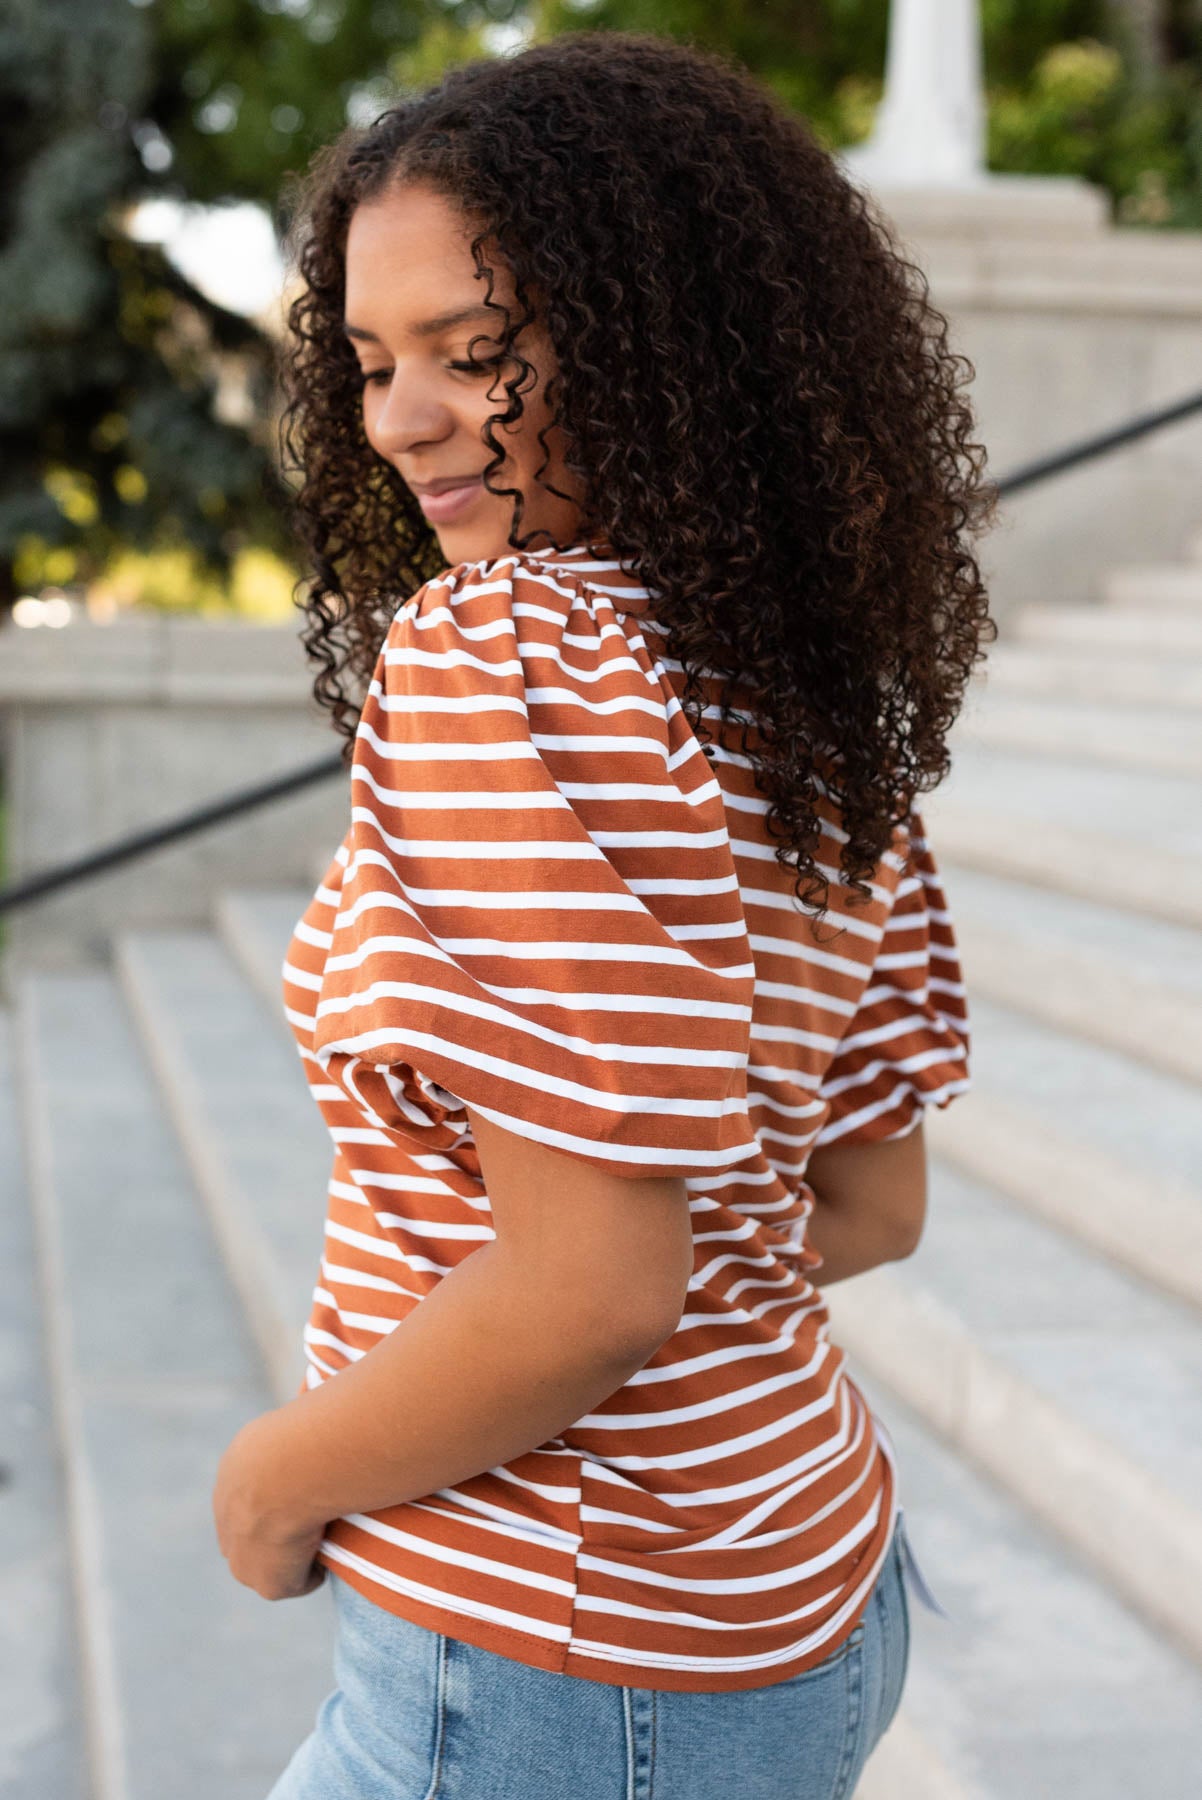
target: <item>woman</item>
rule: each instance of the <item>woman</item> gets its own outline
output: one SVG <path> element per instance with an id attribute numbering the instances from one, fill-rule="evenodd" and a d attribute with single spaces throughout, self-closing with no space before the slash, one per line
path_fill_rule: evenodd
<path id="1" fill-rule="evenodd" d="M 321 153 L 302 194 L 287 437 L 301 473 L 297 513 L 312 556 L 307 645 L 352 764 L 351 824 L 293 937 L 283 971 L 284 1005 L 336 1151 L 301 1392 L 240 1431 L 222 1459 L 213 1500 L 220 1541 L 234 1576 L 272 1600 L 307 1594 L 333 1573 L 337 1684 L 269 1800 L 638 1800 L 847 1796 L 899 1703 L 909 1644 L 896 1456 L 829 1336 L 821 1285 L 912 1251 L 926 1205 L 922 1113 L 968 1088 L 968 1014 L 945 897 L 913 798 L 947 772 L 946 737 L 991 620 L 965 532 L 990 512 L 944 323 L 906 284 L 909 269 L 804 124 L 723 59 L 643 34 L 578 34 L 454 73 Z"/>

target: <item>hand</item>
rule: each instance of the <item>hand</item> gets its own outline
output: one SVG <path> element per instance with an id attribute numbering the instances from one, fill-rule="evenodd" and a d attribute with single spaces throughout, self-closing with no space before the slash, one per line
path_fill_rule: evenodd
<path id="1" fill-rule="evenodd" d="M 271 1452 L 273 1414 L 269 1413 L 252 1420 L 235 1435 L 219 1463 L 212 1499 L 219 1546 L 235 1579 L 270 1600 L 300 1597 L 313 1591 L 325 1581 L 325 1568 L 315 1560 L 326 1526 L 299 1520 L 289 1514 L 286 1495 L 279 1495 L 279 1461 Z"/>

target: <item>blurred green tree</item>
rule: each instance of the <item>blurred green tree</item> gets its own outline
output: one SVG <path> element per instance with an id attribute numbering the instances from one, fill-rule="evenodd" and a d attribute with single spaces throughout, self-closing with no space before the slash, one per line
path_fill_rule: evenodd
<path id="1" fill-rule="evenodd" d="M 93 573 L 117 543 L 191 542 L 206 561 L 224 566 L 241 532 L 270 540 L 282 509 L 270 455 L 245 424 L 223 416 L 218 389 L 236 376 L 246 388 L 244 410 L 253 416 L 270 379 L 262 336 L 247 320 L 212 304 L 186 282 L 154 246 L 136 242 L 125 230 L 128 208 L 166 160 L 165 147 L 144 109 L 153 74 L 153 41 L 144 15 L 124 0 L 60 0 L 48 7 L 33 0 L 9 0 L 0 24 L 0 151 L 7 180 L 0 189 L 0 604 L 11 604 L 19 576 L 70 580 Z"/>
<path id="2" fill-rule="evenodd" d="M 0 610 L 9 607 L 23 583 L 89 581 L 123 549 L 189 547 L 203 568 L 227 575 L 238 550 L 254 542 L 286 552 L 285 491 L 275 467 L 273 350 L 259 323 L 215 304 L 130 227 L 138 201 L 160 196 L 190 202 L 259 201 L 277 221 L 283 180 L 352 117 L 373 115 L 402 81 L 436 75 L 449 61 L 486 52 L 485 28 L 510 13 L 516 0 L 449 7 L 413 0 L 5 0 L 0 22 L 0 333 Z"/>
<path id="3" fill-rule="evenodd" d="M 989 159 L 991 167 L 1022 172 L 1078 175 L 1109 191 L 1119 223 L 1151 227 L 1202 228 L 1202 7 L 1197 0 L 1110 0 L 1078 11 L 1068 32 L 1049 0 L 1041 8 L 1050 22 L 1062 24 L 1058 37 L 1025 40 L 1026 58 L 1016 66 L 1002 62 L 1001 43 L 1008 42 L 1023 0 L 984 0 L 986 20 L 993 14 L 993 36 L 986 37 L 986 65 L 989 72 Z"/>
<path id="4" fill-rule="evenodd" d="M 174 153 L 170 187 L 194 201 L 259 200 L 277 216 L 284 177 L 305 167 L 315 148 L 332 138 L 348 121 L 373 117 L 400 88 L 418 85 L 453 63 L 489 52 L 488 29 L 513 19 L 521 0 L 147 0 L 146 13 L 154 19 L 152 78 L 144 109 Z"/>

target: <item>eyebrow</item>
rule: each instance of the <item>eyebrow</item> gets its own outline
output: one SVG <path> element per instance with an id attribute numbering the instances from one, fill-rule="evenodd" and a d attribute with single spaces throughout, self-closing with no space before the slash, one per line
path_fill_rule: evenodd
<path id="1" fill-rule="evenodd" d="M 496 308 L 478 304 L 445 313 L 419 323 L 411 328 L 413 335 L 424 338 L 438 334 L 468 320 L 476 318 L 494 319 L 498 316 Z M 376 334 L 348 323 L 344 323 L 345 334 L 350 338 L 375 343 L 381 342 Z"/>

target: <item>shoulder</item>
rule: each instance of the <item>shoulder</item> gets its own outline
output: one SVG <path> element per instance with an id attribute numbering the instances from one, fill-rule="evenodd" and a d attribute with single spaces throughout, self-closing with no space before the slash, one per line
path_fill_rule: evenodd
<path id="1" fill-rule="evenodd" d="M 431 578 L 399 608 L 393 619 L 394 626 L 418 619 L 429 624 L 438 620 L 450 625 L 470 625 L 479 617 L 506 617 L 517 620 L 529 616 L 528 608 L 542 606 L 549 617 L 561 617 L 575 605 L 590 600 L 589 587 L 572 568 L 529 552 L 511 552 L 499 557 L 459 562 Z"/>
<path id="2" fill-rule="evenodd" d="M 688 843 L 703 829 L 722 835 L 722 790 L 688 722 L 665 666 L 635 620 L 617 615 L 613 598 L 584 571 L 520 552 L 503 557 L 457 564 L 427 582 L 397 610 L 388 630 L 360 720 L 364 758 L 389 738 L 412 763 L 436 745 L 438 756 L 422 774 L 422 786 L 445 791 L 453 758 L 478 758 L 482 746 L 510 748 L 510 768 L 493 758 L 490 781 L 552 780 L 567 800 L 614 807 L 667 802 L 688 814 Z M 633 830 L 628 813 L 589 821 L 603 832 Z"/>
<path id="3" fill-rule="evenodd" d="M 653 604 L 653 593 L 606 542 L 595 547 L 582 544 L 561 550 L 509 550 L 502 556 L 458 563 L 432 578 L 398 609 L 397 620 L 443 616 L 444 607 L 452 622 L 479 612 L 510 616 L 517 623 L 529 618 L 567 621 L 574 613 L 573 629 L 595 628 L 605 635 L 626 619 L 634 626 L 645 619 Z"/>
<path id="4" fill-rule="evenodd" d="M 651 703 L 657 711 L 672 703 L 671 689 L 654 653 L 632 618 L 630 630 L 615 607 L 620 590 L 592 572 L 599 565 L 573 566 L 570 561 L 529 552 L 511 552 L 502 557 L 458 563 L 428 581 L 393 615 L 382 647 L 380 677 L 383 688 L 403 677 L 410 687 L 419 671 L 458 671 L 458 682 L 487 686 L 519 679 L 549 701 L 565 684 L 601 703 L 621 690 Z"/>

